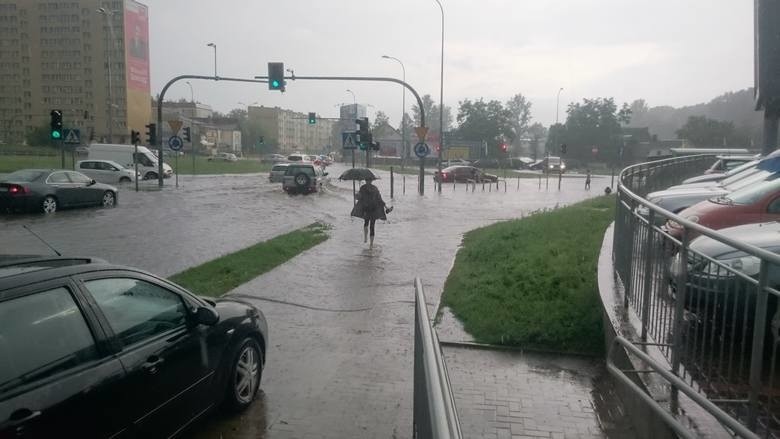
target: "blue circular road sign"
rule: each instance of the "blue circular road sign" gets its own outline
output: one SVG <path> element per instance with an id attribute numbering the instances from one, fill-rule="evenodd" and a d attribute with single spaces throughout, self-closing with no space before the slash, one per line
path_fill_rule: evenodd
<path id="1" fill-rule="evenodd" d="M 172 136 L 168 141 L 168 145 L 170 149 L 174 151 L 178 151 L 182 149 L 183 145 L 183 141 L 181 137 L 177 136 Z"/>
<path id="2" fill-rule="evenodd" d="M 418 158 L 423 158 L 429 155 L 430 153 L 430 147 L 426 144 L 422 142 L 415 144 L 414 150 L 415 154 Z"/>

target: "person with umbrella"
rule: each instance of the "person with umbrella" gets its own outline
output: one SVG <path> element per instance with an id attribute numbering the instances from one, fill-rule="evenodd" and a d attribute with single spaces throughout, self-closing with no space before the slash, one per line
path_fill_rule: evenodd
<path id="1" fill-rule="evenodd" d="M 339 179 L 346 180 L 355 179 L 365 180 L 366 183 L 361 186 L 356 196 L 357 202 L 354 206 L 350 215 L 364 219 L 364 243 L 370 241 L 370 248 L 373 248 L 373 244 L 375 235 L 375 224 L 377 219 L 387 220 L 386 213 L 389 213 L 392 209 L 387 207 L 378 188 L 371 183 L 378 178 L 370 170 L 357 168 L 349 170 L 342 175 Z"/>

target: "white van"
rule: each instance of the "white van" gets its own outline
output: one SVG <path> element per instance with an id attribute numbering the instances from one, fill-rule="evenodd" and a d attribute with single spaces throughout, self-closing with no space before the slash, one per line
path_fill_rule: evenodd
<path id="1" fill-rule="evenodd" d="M 135 149 L 135 145 L 111 144 L 105 144 L 95 143 L 88 146 L 88 160 L 111 160 L 129 169 L 133 169 L 134 165 L 133 156 Z M 143 146 L 138 146 L 138 152 L 136 159 L 138 166 L 138 172 L 142 179 L 158 179 L 158 160 L 156 155 L 150 150 Z M 173 175 L 173 169 L 167 164 L 163 162 L 163 177 L 167 178 Z"/>

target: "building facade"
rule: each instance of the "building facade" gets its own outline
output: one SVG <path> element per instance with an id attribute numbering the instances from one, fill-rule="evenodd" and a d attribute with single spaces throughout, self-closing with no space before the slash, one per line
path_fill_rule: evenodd
<path id="1" fill-rule="evenodd" d="M 63 127 L 80 129 L 82 142 L 94 141 L 129 142 L 130 129 L 144 132 L 144 126 L 151 120 L 151 103 L 149 57 L 149 26 L 147 6 L 132 0 L 0 0 L 0 141 L 21 143 L 30 131 L 48 125 L 50 110 L 63 110 Z"/>
<path id="2" fill-rule="evenodd" d="M 277 107 L 249 106 L 248 111 L 248 125 L 257 128 L 258 136 L 262 135 L 264 144 L 281 153 L 301 152 L 306 153 L 328 153 L 333 149 L 332 134 L 338 121 L 323 119 L 318 117 L 315 124 L 309 123 L 307 114 L 287 110 Z"/>

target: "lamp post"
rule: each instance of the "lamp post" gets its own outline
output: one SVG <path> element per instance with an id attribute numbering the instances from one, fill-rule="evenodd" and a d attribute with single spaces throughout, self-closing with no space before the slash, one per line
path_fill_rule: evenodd
<path id="1" fill-rule="evenodd" d="M 218 79 L 217 70 L 217 46 L 216 44 L 212 42 L 207 44 L 207 47 L 212 47 L 214 50 L 214 79 L 216 80 Z"/>
<path id="2" fill-rule="evenodd" d="M 115 45 L 115 40 L 113 24 L 113 19 L 114 11 L 112 11 L 101 7 L 97 9 L 97 13 L 104 15 L 107 24 L 109 28 L 109 33 L 110 43 L 106 51 L 107 55 L 108 92 L 108 143 L 113 143 L 113 126 L 114 122 L 113 99 L 113 84 L 111 64 L 112 64 L 112 59 L 111 55 Z"/>
<path id="3" fill-rule="evenodd" d="M 437 168 L 440 175 L 441 174 L 442 164 L 442 153 L 444 140 L 443 137 L 443 115 L 444 111 L 443 94 L 443 80 L 444 58 L 444 14 L 443 7 L 440 0 L 435 0 L 439 6 L 441 11 L 441 56 L 440 79 L 440 120 L 439 139 L 440 143 L 439 147 Z M 438 188 L 438 192 L 441 193 L 442 189 L 441 181 L 439 181 Z"/>
<path id="4" fill-rule="evenodd" d="M 185 83 L 189 86 L 191 93 L 191 101 L 194 105 L 194 93 L 192 85 L 190 81 L 186 81 Z"/>
<path id="5" fill-rule="evenodd" d="M 353 99 L 353 120 L 352 122 L 353 130 L 356 123 L 357 117 L 358 112 L 357 111 L 356 97 L 354 92 L 349 89 L 345 90 L 352 95 Z M 355 195 L 356 193 L 356 187 L 354 179 L 352 182 L 353 190 L 353 204 L 356 203 Z M 352 155 L 352 168 L 355 168 L 355 151 L 354 147 L 351 151 Z"/>
<path id="6" fill-rule="evenodd" d="M 559 103 L 560 95 L 564 88 L 562 86 L 558 91 L 556 101 L 556 126 L 559 122 Z"/>
<path id="7" fill-rule="evenodd" d="M 402 141 L 402 157 L 401 168 L 404 169 L 407 156 L 406 130 L 405 121 L 405 100 L 406 90 L 404 86 L 402 86 L 402 112 L 401 119 Z M 402 61 L 397 58 L 383 54 L 382 58 L 396 61 L 401 65 L 402 69 L 402 79 L 405 83 L 405 67 Z"/>

